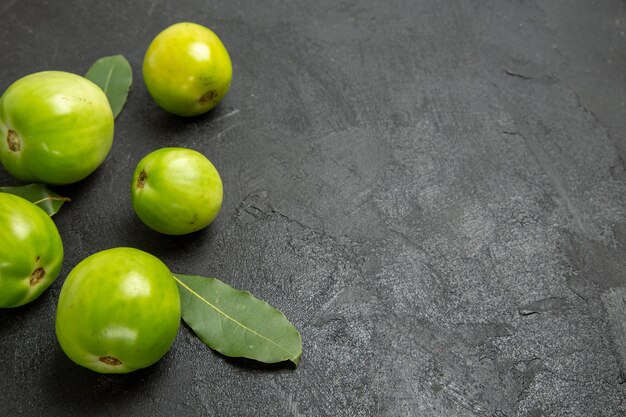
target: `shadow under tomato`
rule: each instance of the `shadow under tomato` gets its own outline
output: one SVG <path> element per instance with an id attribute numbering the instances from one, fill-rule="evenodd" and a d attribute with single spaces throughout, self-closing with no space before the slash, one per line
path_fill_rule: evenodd
<path id="1" fill-rule="evenodd" d="M 11 308 L 4 308 L 0 310 L 0 334 L 6 335 L 12 331 L 12 329 L 16 329 L 22 327 L 27 320 L 27 317 L 32 315 L 33 308 L 32 304 L 36 302 L 35 301 L 24 306 Z"/>
<path id="2" fill-rule="evenodd" d="M 102 187 L 102 182 L 107 180 L 107 170 L 111 169 L 112 161 L 106 159 L 101 166 L 85 178 L 74 183 L 63 185 L 47 185 L 47 187 L 61 196 L 69 198 L 69 202 L 65 203 L 53 217 L 54 222 L 67 221 L 74 223 L 82 214 L 81 210 L 91 210 L 92 206 L 88 198 L 92 190 L 96 190 Z"/>
<path id="3" fill-rule="evenodd" d="M 147 252 L 159 258 L 167 264 L 170 261 L 179 261 L 196 253 L 196 256 L 202 256 L 196 252 L 198 247 L 209 245 L 217 235 L 215 223 L 201 230 L 189 234 L 181 235 L 167 235 L 154 231 L 148 227 L 130 210 L 121 221 L 120 225 L 124 230 L 123 235 L 128 239 L 122 244 L 125 246 L 130 246 Z"/>
<path id="4" fill-rule="evenodd" d="M 54 301 L 48 298 L 51 296 L 49 287 L 45 292 L 36 299 L 27 304 L 19 307 L 5 308 L 0 309 L 0 334 L 5 335 L 10 333 L 14 329 L 18 329 L 26 327 L 33 317 L 37 317 L 41 320 L 41 314 L 49 309 Z"/>
<path id="5" fill-rule="evenodd" d="M 57 410 L 66 413 L 70 410 L 72 415 L 88 415 L 95 410 L 105 410 L 113 404 L 120 404 L 137 402 L 149 395 L 156 381 L 160 380 L 169 367 L 168 355 L 152 366 L 125 374 L 99 374 L 72 362 L 57 345 L 46 376 L 43 382 L 47 388 L 44 394 L 50 398 L 45 399 L 45 404 L 52 404 Z"/>
<path id="6" fill-rule="evenodd" d="M 154 136 L 162 138 L 168 142 L 172 137 L 167 133 L 176 135 L 182 132 L 192 132 L 199 128 L 204 129 L 216 125 L 219 121 L 226 120 L 230 115 L 234 115 L 239 112 L 232 107 L 227 105 L 221 104 L 205 113 L 199 115 L 187 117 L 175 115 L 164 110 L 159 107 L 154 103 L 150 111 L 143 114 L 147 128 Z"/>

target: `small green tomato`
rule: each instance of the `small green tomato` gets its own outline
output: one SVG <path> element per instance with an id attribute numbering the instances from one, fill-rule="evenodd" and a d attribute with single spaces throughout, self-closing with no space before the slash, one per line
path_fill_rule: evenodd
<path id="1" fill-rule="evenodd" d="M 22 181 L 56 184 L 69 184 L 83 179 L 99 167 L 106 157 L 112 145 L 114 124 L 112 112 L 107 97 L 99 87 L 83 77 L 70 73 L 55 71 L 45 71 L 26 76 L 13 83 L 4 93 L 0 99 L 0 161 L 9 173 Z"/>
<path id="2" fill-rule="evenodd" d="M 91 255 L 76 266 L 69 274 L 62 288 L 56 314 L 56 333 L 62 349 L 71 360 L 80 365 L 100 373 L 126 373 L 152 365 L 165 355 L 175 340 L 181 317 L 179 293 L 176 283 L 169 269 L 157 258 L 145 252 L 131 248 L 114 248 Z"/>
<path id="3" fill-rule="evenodd" d="M 39 297 L 52 283 L 57 277 L 61 268 L 63 257 L 63 247 L 60 235 L 53 221 L 43 210 L 23 198 L 8 193 L 0 193 L 0 308 L 15 307 L 23 305 Z"/>
<path id="4" fill-rule="evenodd" d="M 202 114 L 215 107 L 225 96 L 230 86 L 232 77 L 232 65 L 227 50 L 215 33 L 203 26 L 192 23 L 177 23 L 165 29 L 154 38 L 145 55 L 143 63 L 143 75 L 147 89 L 157 104 L 165 110 L 180 116 L 192 116 Z"/>
<path id="5" fill-rule="evenodd" d="M 209 225 L 219 213 L 221 207 L 223 195 L 222 181 L 217 170 L 205 156 L 191 149 L 179 148 L 162 148 L 147 155 L 139 163 L 134 173 L 131 188 L 132 206 L 138 217 L 149 227 L 158 232 L 171 235 L 181 235 L 197 231 Z"/>

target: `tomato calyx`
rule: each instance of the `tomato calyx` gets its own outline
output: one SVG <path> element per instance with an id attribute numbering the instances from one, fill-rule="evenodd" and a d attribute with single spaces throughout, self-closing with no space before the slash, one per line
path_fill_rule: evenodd
<path id="1" fill-rule="evenodd" d="M 9 149 L 14 152 L 19 152 L 21 149 L 21 143 L 18 134 L 14 130 L 10 129 L 8 129 L 7 138 L 7 144 Z"/>

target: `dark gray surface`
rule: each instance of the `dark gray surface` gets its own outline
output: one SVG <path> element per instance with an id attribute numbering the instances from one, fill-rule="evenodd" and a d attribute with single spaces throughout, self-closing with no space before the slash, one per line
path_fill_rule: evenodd
<path id="1" fill-rule="evenodd" d="M 99 57 L 122 52 L 134 66 L 135 83 L 126 108 L 117 120 L 114 147 L 104 165 L 84 182 L 58 190 L 74 198 L 55 218 L 68 252 L 60 278 L 39 300 L 24 308 L 0 312 L 0 415 L 79 415 L 370 416 L 621 416 L 625 415 L 626 327 L 626 105 L 626 3 L 622 1 L 355 1 L 52 1 L 2 0 L 0 7 L 0 88 L 33 71 L 56 69 L 82 73 Z M 63 280 L 72 267 L 89 254 L 113 246 L 133 246 L 160 256 L 174 271 L 213 276 L 250 291 L 284 311 L 303 334 L 304 350 L 300 368 L 270 367 L 226 359 L 210 351 L 183 326 L 171 352 L 154 367 L 125 376 L 101 376 L 75 366 L 63 354 L 54 337 L 55 306 Z M 151 39 L 167 25 L 187 19 L 213 28 L 227 46 L 234 64 L 233 88 L 218 110 L 190 121 L 165 114 L 151 101 L 141 80 L 141 59 Z M 186 237 L 165 237 L 149 231 L 132 213 L 128 189 L 132 171 L 142 155 L 163 146 L 187 146 L 205 153 L 221 172 L 226 191 L 222 214 L 208 230 Z M 0 170 L 1 184 L 17 183 Z"/>

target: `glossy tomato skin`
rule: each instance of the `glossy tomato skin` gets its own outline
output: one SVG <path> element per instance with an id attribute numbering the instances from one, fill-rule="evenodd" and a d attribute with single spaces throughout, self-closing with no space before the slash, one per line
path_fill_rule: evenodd
<path id="1" fill-rule="evenodd" d="M 193 23 L 184 22 L 175 24 L 165 29 L 154 38 L 145 55 L 143 63 L 143 71 L 144 81 L 150 94 L 159 106 L 167 111 L 180 116 L 193 116 L 201 114 L 215 107 L 224 97 L 228 91 L 232 80 L 232 64 L 228 53 L 218 36 L 206 27 Z"/>
<path id="2" fill-rule="evenodd" d="M 83 179 L 99 167 L 106 157 L 112 145 L 114 125 L 112 112 L 107 97 L 99 87 L 87 79 L 71 73 L 56 71 L 46 71 L 28 75 L 16 81 L 5 91 L 0 99 L 0 161 L 10 174 L 23 181 L 53 184 L 69 184 Z"/>
<path id="3" fill-rule="evenodd" d="M 131 185 L 131 197 L 133 209 L 141 220 L 149 227 L 158 232 L 171 235 L 180 235 L 194 232 L 206 227 L 215 219 L 221 208 L 223 193 L 222 181 L 217 170 L 205 156 L 194 150 L 183 148 L 162 148 L 147 155 L 139 163 L 134 173 Z"/>
<path id="4" fill-rule="evenodd" d="M 52 283 L 57 277 L 61 269 L 63 258 L 63 247 L 60 235 L 52 219 L 41 209 L 32 203 L 20 197 L 5 193 L 0 193 L 0 308 L 17 307 L 32 301 L 40 296 Z"/>
<path id="5" fill-rule="evenodd" d="M 94 254 L 79 263 L 69 274 L 62 288 L 57 308 L 56 323 L 56 333 L 62 349 L 71 360 L 80 365 L 100 373 L 126 373 L 152 365 L 164 356 L 175 340 L 181 317 L 179 293 L 176 283 L 169 269 L 157 258 L 145 252 L 131 248 L 114 248 Z"/>

